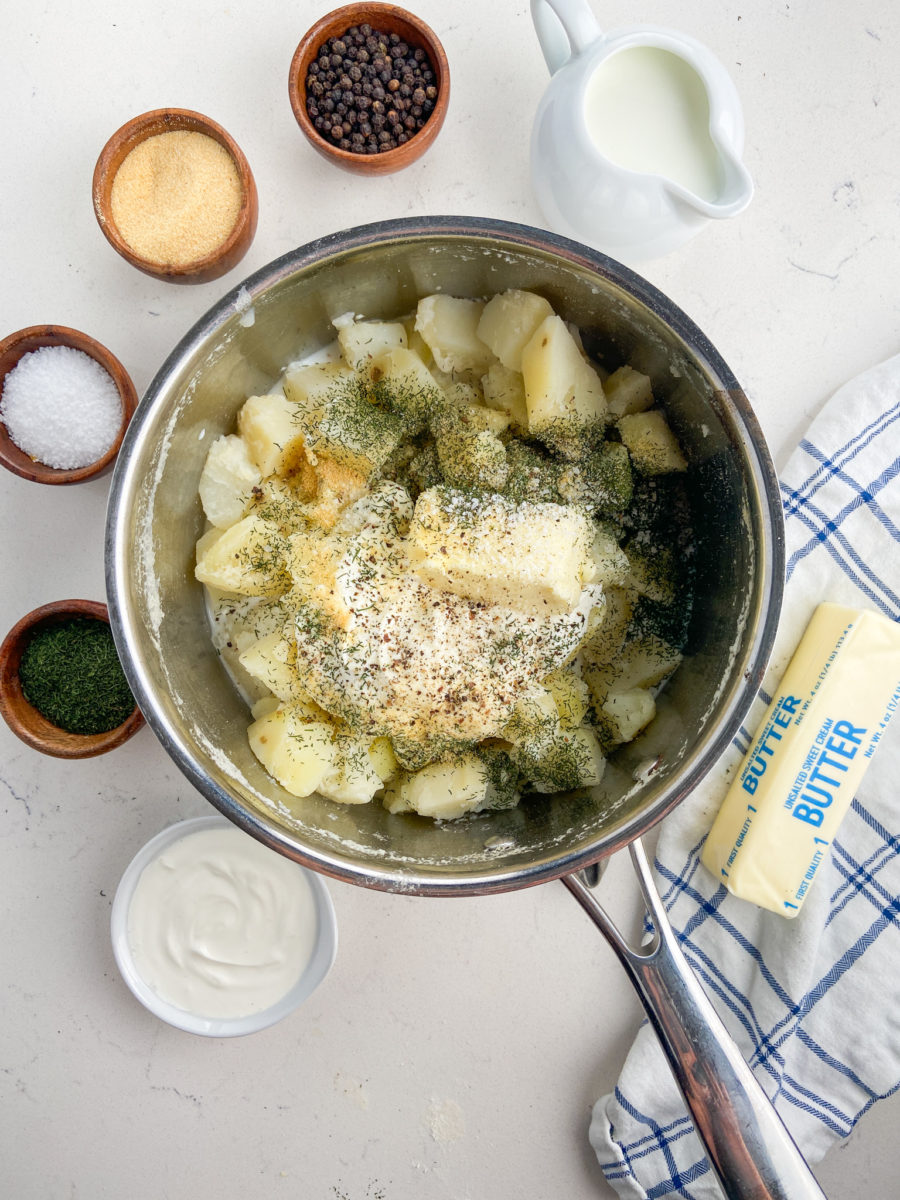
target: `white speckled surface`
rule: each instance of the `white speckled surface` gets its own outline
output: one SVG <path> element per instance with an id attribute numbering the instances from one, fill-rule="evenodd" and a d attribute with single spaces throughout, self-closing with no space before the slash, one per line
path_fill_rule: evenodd
<path id="1" fill-rule="evenodd" d="M 120 874 L 138 847 L 173 820 L 207 811 L 147 730 L 109 757 L 69 765 L 38 755 L 0 727 L 0 999 L 0 1194 L 20 1200 L 305 1197 L 316 1200 L 473 1200 L 510 1196 L 541 1200 L 611 1197 L 585 1139 L 590 1105 L 614 1081 L 640 1013 L 610 953 L 560 886 L 465 902 L 415 899 L 331 885 L 342 937 L 337 963 L 324 985 L 293 1018 L 251 1038 L 228 1043 L 193 1038 L 157 1022 L 137 1004 L 117 974 L 108 939 L 109 906 Z M 0 50 L 0 104 L 3 115 L 0 335 L 42 321 L 75 325 L 109 345 L 142 390 L 177 339 L 223 291 L 272 258 L 312 238 L 353 224 L 410 213 L 466 213 L 541 223 L 527 184 L 530 119 L 547 78 L 524 0 L 419 0 L 414 7 L 439 32 L 450 59 L 454 91 L 447 123 L 430 154 L 400 176 L 362 181 L 329 168 L 304 142 L 287 103 L 287 71 L 295 43 L 325 6 L 260 0 L 251 5 L 204 0 L 6 6 Z M 642 269 L 704 329 L 749 392 L 779 464 L 833 388 L 898 347 L 900 151 L 900 14 L 887 0 L 812 5 L 653 0 L 640 8 L 614 0 L 595 9 L 608 28 L 638 20 L 678 27 L 706 41 L 731 69 L 745 105 L 748 162 L 758 193 L 744 216 L 709 228 L 682 250 Z M 94 222 L 90 194 L 93 164 L 108 136 L 130 116 L 165 104 L 199 109 L 226 126 L 248 155 L 260 191 L 260 230 L 244 262 L 223 280 L 192 289 L 156 283 L 114 255 Z M 0 478 L 0 633 L 39 603 L 68 596 L 103 597 L 102 531 L 108 479 L 64 489 L 44 488 L 4 474 Z M 833 1199 L 894 1195 L 899 1164 L 896 1099 L 879 1106 L 819 1171 Z M 600 886 L 628 921 L 635 905 L 626 861 L 616 861 Z"/>

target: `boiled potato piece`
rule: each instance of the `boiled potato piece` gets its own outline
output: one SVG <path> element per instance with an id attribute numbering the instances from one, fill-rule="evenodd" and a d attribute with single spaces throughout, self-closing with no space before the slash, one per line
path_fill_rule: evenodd
<path id="1" fill-rule="evenodd" d="M 591 730 L 581 727 L 564 733 L 554 741 L 547 754 L 524 773 L 537 792 L 552 793 L 597 785 L 601 780 L 605 769 L 606 761 L 597 737 Z"/>
<path id="2" fill-rule="evenodd" d="M 654 402 L 650 377 L 635 370 L 628 365 L 624 365 L 608 376 L 604 383 L 604 387 L 610 416 L 618 418 L 624 415 L 642 412 L 652 407 Z"/>
<path id="3" fill-rule="evenodd" d="M 669 426 L 663 413 L 658 410 L 630 414 L 620 417 L 617 424 L 622 441 L 628 450 L 635 468 L 646 476 L 687 470 L 687 463 L 677 439 Z"/>
<path id="4" fill-rule="evenodd" d="M 205 514 L 214 526 L 224 529 L 235 523 L 244 516 L 250 504 L 254 488 L 260 484 L 262 475 L 251 457 L 246 443 L 241 437 L 231 434 L 217 438 L 210 448 L 199 482 L 199 494 Z"/>
<path id="5" fill-rule="evenodd" d="M 270 714 L 277 710 L 282 703 L 277 696 L 270 694 L 261 697 L 251 705 L 251 715 L 254 721 L 262 717 Z"/>
<path id="6" fill-rule="evenodd" d="M 516 706 L 509 721 L 501 733 L 502 738 L 512 744 L 514 760 L 522 769 L 526 769 L 546 756 L 554 742 L 560 739 L 563 735 L 559 709 L 552 693 L 545 687 L 535 687 L 526 698 L 522 699 Z"/>
<path id="7" fill-rule="evenodd" d="M 289 605 L 283 605 L 283 597 L 250 596 L 229 592 L 207 585 L 207 592 L 213 632 L 213 643 L 220 652 L 225 648 L 233 648 L 238 654 L 261 638 L 282 629 L 291 612 Z M 202 539 L 198 544 L 198 559 L 200 555 Z"/>
<path id="8" fill-rule="evenodd" d="M 408 547 L 412 568 L 423 580 L 440 589 L 489 603 L 501 602 L 527 610 L 550 612 L 571 611 L 581 599 L 582 587 L 591 570 L 590 550 L 593 537 L 592 523 L 581 511 L 550 503 L 513 503 L 496 494 L 485 494 L 474 502 L 466 493 L 439 486 L 419 494 L 408 536 Z"/>
<path id="9" fill-rule="evenodd" d="M 200 540 L 195 575 L 198 581 L 221 589 L 246 595 L 272 595 L 284 589 L 288 581 L 286 566 L 287 544 L 278 527 L 252 513 L 224 531 L 214 541 Z"/>
<path id="10" fill-rule="evenodd" d="M 613 661 L 589 673 L 589 685 L 596 701 L 600 701 L 605 694 L 626 692 L 636 688 L 640 689 L 653 687 L 659 684 L 679 666 L 682 660 L 681 653 L 662 639 L 653 635 L 645 635 L 626 642 Z"/>
<path id="11" fill-rule="evenodd" d="M 305 425 L 306 444 L 316 456 L 325 455 L 339 465 L 357 473 L 367 479 L 379 471 L 404 438 L 406 431 L 401 418 L 368 400 L 356 385 L 332 393 L 315 422 Z"/>
<path id="12" fill-rule="evenodd" d="M 409 349 L 417 354 L 426 366 L 430 368 L 434 365 L 434 359 L 430 348 L 421 335 L 415 328 L 415 313 L 409 318 L 404 320 L 403 324 L 407 334 L 407 344 Z"/>
<path id="13" fill-rule="evenodd" d="M 407 348 L 408 343 L 407 332 L 403 324 L 398 322 L 359 321 L 342 325 L 338 332 L 338 341 L 345 360 L 352 369 L 359 372 L 368 372 L 374 359 L 386 351 L 396 348 Z"/>
<path id="14" fill-rule="evenodd" d="M 606 417 L 606 402 L 601 382 L 595 370 L 587 363 L 562 319 L 552 314 L 543 321 L 522 351 L 522 369 L 530 434 L 551 445 L 566 457 L 580 457 L 585 449 L 585 433 L 602 426 Z"/>
<path id="15" fill-rule="evenodd" d="M 297 670 L 297 651 L 291 623 L 283 628 L 258 639 L 239 654 L 240 665 L 251 675 L 262 682 L 280 700 L 306 706 L 311 719 L 321 718 L 324 714 L 313 703 L 301 683 Z"/>
<path id="16" fill-rule="evenodd" d="M 623 444 L 614 442 L 605 442 L 579 460 L 566 465 L 559 475 L 558 486 L 559 495 L 569 503 L 588 506 L 596 515 L 609 515 L 624 512 L 631 502 L 633 494 L 633 477 L 631 461 L 627 448 Z"/>
<path id="17" fill-rule="evenodd" d="M 655 701 L 651 692 L 643 688 L 637 687 L 632 689 L 608 693 L 598 711 L 599 725 L 602 735 L 612 744 L 623 744 L 633 740 L 654 718 L 656 711 Z"/>
<path id="18" fill-rule="evenodd" d="M 474 432 L 488 432 L 495 435 L 501 434 L 509 428 L 510 422 L 509 416 L 504 412 L 488 407 L 483 404 L 466 404 L 457 405 L 452 411 L 454 421 L 464 425 Z M 434 425 L 435 431 L 439 431 L 440 423 Z"/>
<path id="19" fill-rule="evenodd" d="M 273 712 L 263 715 L 252 723 L 248 731 L 251 749 L 265 769 L 291 794 L 303 798 L 315 792 L 334 767 L 336 756 L 332 725 L 319 721 L 309 721 L 303 706 L 284 704 Z"/>
<path id="20" fill-rule="evenodd" d="M 544 680 L 543 685 L 550 693 L 556 706 L 561 727 L 565 730 L 572 730 L 580 726 L 586 715 L 590 704 L 590 691 L 582 679 L 571 670 L 562 669 L 551 674 Z"/>
<path id="21" fill-rule="evenodd" d="M 486 766 L 474 753 L 467 752 L 454 762 L 432 764 L 405 777 L 393 790 L 389 802 L 389 811 L 396 812 L 412 811 L 439 820 L 452 819 L 479 808 L 486 796 L 489 782 Z"/>
<path id="22" fill-rule="evenodd" d="M 628 580 L 630 572 L 630 561 L 611 534 L 600 528 L 596 528 L 591 549 L 591 557 L 593 570 L 591 581 L 601 583 L 605 587 L 622 585 Z"/>
<path id="23" fill-rule="evenodd" d="M 214 527 L 207 530 L 198 540 L 196 544 L 196 558 L 198 563 L 222 537 L 224 530 Z"/>
<path id="24" fill-rule="evenodd" d="M 285 390 L 290 399 L 299 406 L 297 421 L 303 433 L 308 453 L 315 460 L 321 454 L 367 478 L 380 469 L 397 447 L 406 433 L 404 423 L 399 417 L 370 401 L 363 383 L 355 372 L 336 364 L 321 364 L 298 369 L 286 375 Z"/>
<path id="25" fill-rule="evenodd" d="M 528 417 L 523 379 L 520 372 L 511 370 L 499 363 L 492 365 L 481 381 L 485 402 L 489 407 L 505 414 L 516 431 L 520 433 L 528 433 Z"/>
<path id="26" fill-rule="evenodd" d="M 632 617 L 633 607 L 632 596 L 624 587 L 604 587 L 603 595 L 604 603 L 600 621 L 595 624 L 589 623 L 589 631 L 580 648 L 580 655 L 585 668 L 585 678 L 590 682 L 587 671 L 602 667 L 613 660 L 619 653 L 624 644 Z"/>
<path id="27" fill-rule="evenodd" d="M 238 413 L 238 431 L 246 444 L 250 457 L 264 478 L 275 473 L 282 475 L 293 472 L 306 457 L 303 432 L 297 421 L 297 407 L 281 393 L 249 397 Z"/>
<path id="28" fill-rule="evenodd" d="M 440 370 L 452 373 L 470 371 L 480 374 L 486 371 L 494 360 L 493 353 L 478 336 L 477 329 L 484 307 L 483 302 L 440 294 L 426 297 L 419 301 L 416 312 L 415 329 L 429 346 L 437 366 Z"/>
<path id="29" fill-rule="evenodd" d="M 627 583 L 631 589 L 662 605 L 670 605 L 675 602 L 677 575 L 676 562 L 673 547 L 666 545 L 642 545 L 633 541 L 628 544 L 627 551 L 630 567 Z"/>
<path id="30" fill-rule="evenodd" d="M 496 491 L 503 488 L 509 476 L 505 447 L 493 433 L 488 431 L 474 432 L 462 426 L 456 426 L 438 435 L 435 442 L 437 457 L 443 480 L 455 487 L 477 487 Z"/>
<path id="31" fill-rule="evenodd" d="M 434 367 L 431 371 L 432 377 L 441 389 L 444 398 L 453 407 L 465 406 L 484 406 L 484 395 L 480 383 L 451 374 Z"/>
<path id="32" fill-rule="evenodd" d="M 496 356 L 504 367 L 516 372 L 522 371 L 522 353 L 525 346 L 545 319 L 553 315 L 553 309 L 545 298 L 534 293 L 518 289 L 511 289 L 490 299 L 485 306 L 478 323 L 477 334 Z"/>
<path id="33" fill-rule="evenodd" d="M 294 368 L 287 373 L 284 379 L 284 389 L 287 400 L 294 406 L 295 422 L 300 419 L 301 413 L 308 418 L 320 412 L 325 408 L 335 391 L 341 391 L 353 386 L 358 378 L 355 371 L 340 363 L 319 363 Z"/>
<path id="34" fill-rule="evenodd" d="M 333 767 L 319 784 L 317 790 L 328 799 L 347 804 L 367 804 L 383 786 L 384 782 L 377 770 L 371 751 L 370 740 L 357 735 L 342 733 L 335 738 L 336 757 Z"/>
<path id="35" fill-rule="evenodd" d="M 395 777 L 399 769 L 397 760 L 390 741 L 387 737 L 379 737 L 374 740 L 367 750 L 373 766 L 382 782 L 387 783 Z"/>
<path id="36" fill-rule="evenodd" d="M 373 360 L 370 369 L 371 377 L 375 384 L 375 395 L 379 402 L 403 420 L 406 435 L 415 435 L 424 428 L 434 410 L 442 403 L 444 398 L 440 387 L 418 353 L 412 350 L 399 347 L 384 352 Z"/>

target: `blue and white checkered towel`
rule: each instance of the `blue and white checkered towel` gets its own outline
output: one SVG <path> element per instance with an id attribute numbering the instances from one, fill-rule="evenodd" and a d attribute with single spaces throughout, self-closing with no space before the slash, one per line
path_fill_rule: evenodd
<path id="1" fill-rule="evenodd" d="M 770 669 L 745 727 L 711 777 L 662 824 L 655 864 L 656 877 L 671 920 L 688 959 L 807 1159 L 816 1163 L 874 1103 L 900 1087 L 900 1008 L 895 1001 L 900 961 L 900 723 L 896 723 L 874 759 L 833 844 L 833 852 L 796 919 L 790 921 L 729 895 L 699 862 L 702 843 L 727 788 L 726 772 L 738 764 L 815 606 L 823 600 L 872 609 L 900 619 L 900 355 L 866 372 L 837 391 L 790 459 L 781 483 L 787 538 L 787 581 L 783 614 Z M 608 1180 L 628 1200 L 670 1197 L 719 1200 L 720 1190 L 651 1030 L 645 1022 L 630 1052 L 614 1093 L 597 1101 L 588 1135 Z"/>

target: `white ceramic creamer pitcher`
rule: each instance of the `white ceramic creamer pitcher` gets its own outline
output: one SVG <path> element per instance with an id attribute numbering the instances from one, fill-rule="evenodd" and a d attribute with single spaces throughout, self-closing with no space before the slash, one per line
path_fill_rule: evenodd
<path id="1" fill-rule="evenodd" d="M 744 130 L 740 99 L 727 71 L 709 49 L 683 33 L 652 26 L 636 26 L 603 35 L 586 0 L 531 0 L 532 18 L 552 79 L 536 113 L 531 145 L 531 175 L 536 198 L 550 227 L 626 262 L 639 262 L 666 254 L 696 234 L 708 220 L 735 216 L 750 203 L 753 183 L 741 160 Z"/>

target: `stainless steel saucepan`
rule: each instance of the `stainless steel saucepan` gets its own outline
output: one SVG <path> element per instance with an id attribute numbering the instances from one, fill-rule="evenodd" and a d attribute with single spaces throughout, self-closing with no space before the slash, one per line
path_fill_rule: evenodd
<path id="1" fill-rule="evenodd" d="M 800 1199 L 822 1195 L 763 1092 L 723 1028 L 677 946 L 637 839 L 695 787 L 730 741 L 750 706 L 771 648 L 781 601 L 783 558 L 781 513 L 774 471 L 751 407 L 724 362 L 691 321 L 646 281 L 598 253 L 530 227 L 483 219 L 426 217 L 375 224 L 336 234 L 287 254 L 247 280 L 197 323 L 161 367 L 131 424 L 113 478 L 107 530 L 107 583 L 112 623 L 125 669 L 144 715 L 174 761 L 215 807 L 263 843 L 314 869 L 362 886 L 416 894 L 454 896 L 493 893 L 561 878 L 607 937 L 627 970 L 659 1035 L 728 1197 Z M 215 436 L 231 430 L 243 399 L 272 385 L 286 363 L 331 341 L 333 318 L 348 311 L 388 319 L 411 311 L 419 297 L 436 291 L 482 297 L 511 287 L 537 289 L 612 365 L 625 361 L 650 375 L 689 459 L 689 483 L 697 556 L 696 589 L 687 657 L 660 697 L 657 718 L 639 739 L 613 756 L 601 785 L 588 794 L 526 799 L 517 809 L 469 816 L 440 827 L 418 816 L 388 814 L 379 804 L 339 807 L 316 796 L 297 801 L 275 784 L 256 761 L 247 743 L 248 714 L 212 649 L 201 590 L 193 578 L 194 545 L 205 524 L 196 489 L 208 448 Z M 629 844 L 656 933 L 652 944 L 630 949 L 603 911 L 585 880 L 584 870 Z"/>

